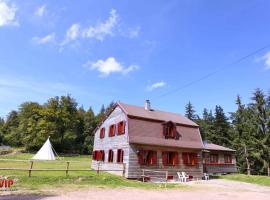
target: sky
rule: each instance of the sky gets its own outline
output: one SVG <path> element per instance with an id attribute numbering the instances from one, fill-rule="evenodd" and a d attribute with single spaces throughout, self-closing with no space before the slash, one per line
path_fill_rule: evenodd
<path id="1" fill-rule="evenodd" d="M 217 105 L 221 105 L 227 113 L 236 110 L 235 101 L 236 95 L 240 95 L 244 103 L 249 103 L 253 91 L 259 87 L 267 93 L 270 88 L 270 48 L 265 49 L 233 65 L 231 63 L 270 43 L 270 14 L 269 10 L 270 1 L 264 0 L 249 1 L 243 0 L 219 0 L 173 0 L 167 1 L 161 0 L 135 1 L 113 0 L 61 0 L 57 1 L 49 0 L 0 0 L 0 116 L 5 117 L 12 110 L 16 110 L 22 102 L 29 101 L 44 103 L 51 97 L 70 94 L 81 105 L 86 109 L 92 107 L 97 113 L 103 104 L 108 104 L 112 101 L 120 101 L 130 104 L 143 106 L 145 99 L 150 99 L 153 108 L 180 113 L 184 113 L 186 103 L 191 101 L 199 115 L 204 108 L 212 109 Z M 200 81 L 196 81 L 208 74 L 217 71 L 214 75 Z M 179 88 L 183 88 L 175 92 L 171 92 Z"/>

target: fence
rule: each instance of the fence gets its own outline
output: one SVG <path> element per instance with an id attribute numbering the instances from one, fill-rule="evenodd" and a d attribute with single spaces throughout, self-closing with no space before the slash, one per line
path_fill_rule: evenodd
<path id="1" fill-rule="evenodd" d="M 124 162 L 122 165 L 122 169 L 114 169 L 110 170 L 106 169 L 100 169 L 100 163 L 98 163 L 98 167 L 95 171 L 95 169 L 88 168 L 90 169 L 70 169 L 70 163 L 86 163 L 90 164 L 92 162 L 80 161 L 51 161 L 33 160 L 24 160 L 6 159 L 0 159 L 0 161 L 17 162 L 29 162 L 29 168 L 0 168 L 0 172 L 1 170 L 16 171 L 28 171 L 28 176 L 31 177 L 32 173 L 32 171 L 64 171 L 67 177 L 71 171 L 94 171 L 98 174 L 101 172 L 111 172 L 113 171 L 118 172 L 122 172 L 122 176 L 124 177 L 125 176 L 126 166 Z M 34 164 L 34 162 L 45 162 L 50 163 L 48 162 L 55 163 L 66 163 L 66 168 L 64 169 L 57 168 L 53 169 L 49 168 L 39 168 L 37 169 L 33 168 Z"/>

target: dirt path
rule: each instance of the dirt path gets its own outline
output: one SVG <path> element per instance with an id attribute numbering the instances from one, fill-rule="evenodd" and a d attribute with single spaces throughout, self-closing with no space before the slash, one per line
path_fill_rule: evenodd
<path id="1" fill-rule="evenodd" d="M 180 189 L 168 190 L 153 190 L 131 189 L 127 188 L 121 189 L 108 189 L 92 188 L 87 190 L 71 192 L 67 193 L 63 192 L 56 196 L 49 196 L 45 197 L 37 196 L 7 196 L 0 198 L 4 200 L 23 200 L 25 199 L 36 200 L 40 199 L 45 200 L 77 200 L 81 199 L 86 200 L 103 200 L 135 200 L 139 199 L 144 200 L 161 200 L 165 199 L 174 200 L 184 199 L 191 200 L 269 200 L 270 196 L 270 188 L 251 184 L 232 181 L 222 180 L 210 180 L 212 181 L 192 182 L 187 184 L 192 186 L 191 187 L 182 191 Z"/>

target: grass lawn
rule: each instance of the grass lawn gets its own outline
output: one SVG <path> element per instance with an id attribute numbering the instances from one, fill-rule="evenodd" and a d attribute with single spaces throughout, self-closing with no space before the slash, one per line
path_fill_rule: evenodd
<path id="1" fill-rule="evenodd" d="M 256 184 L 264 186 L 269 186 L 270 188 L 270 177 L 266 176 L 262 176 L 250 175 L 250 176 L 242 174 L 236 174 L 234 175 L 230 175 L 220 176 L 219 178 L 230 180 L 240 181 L 243 182 Z"/>
<path id="2" fill-rule="evenodd" d="M 55 190 L 55 188 L 68 189 L 77 189 L 91 186 L 106 187 L 114 188 L 115 187 L 127 187 L 140 188 L 151 189 L 174 188 L 186 188 L 187 186 L 176 184 L 165 184 L 143 183 L 139 181 L 133 180 L 128 180 L 119 176 L 114 175 L 107 173 L 102 173 L 98 174 L 93 171 L 83 171 L 77 172 L 70 171 L 67 178 L 64 171 L 32 171 L 32 176 L 28 178 L 28 171 L 22 171 L 0 170 L 0 175 L 10 177 L 18 180 L 14 185 L 18 191 L 28 192 L 26 191 L 39 192 L 37 193 L 47 190 Z M 69 156 L 62 158 L 64 162 L 56 161 L 48 161 L 34 162 L 33 169 L 66 169 L 66 161 L 78 161 L 76 162 L 71 162 L 69 168 L 70 169 L 90 169 L 91 164 L 91 160 L 90 156 L 77 156 L 71 157 Z M 1 155 L 0 159 L 5 159 L 24 160 L 19 162 L 11 161 L 6 161 L 0 160 L 0 168 L 24 168 L 28 169 L 30 164 L 28 160 L 33 157 L 33 154 L 25 153 L 17 153 L 13 155 Z"/>

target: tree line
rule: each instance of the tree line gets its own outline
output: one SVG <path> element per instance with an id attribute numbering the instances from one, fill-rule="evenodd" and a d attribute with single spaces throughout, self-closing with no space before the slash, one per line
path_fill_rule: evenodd
<path id="1" fill-rule="evenodd" d="M 28 102 L 22 103 L 17 111 L 13 110 L 7 116 L 5 120 L 0 117 L 0 143 L 16 147 L 24 146 L 27 151 L 34 151 L 38 150 L 49 136 L 52 143 L 56 151 L 60 153 L 75 153 L 88 154 L 92 152 L 94 138 L 93 134 L 94 130 L 107 113 L 113 106 L 113 102 L 106 107 L 102 106 L 100 111 L 96 116 L 91 107 L 86 110 L 82 107 L 78 107 L 76 100 L 69 95 L 65 96 L 50 98 L 45 104 L 41 105 L 35 102 Z"/>
<path id="2" fill-rule="evenodd" d="M 203 110 L 202 116 L 197 115 L 193 105 L 189 102 L 185 108 L 185 116 L 194 121 L 200 126 L 200 130 L 203 140 L 231 148 L 236 150 L 237 167 L 240 172 L 250 174 L 266 174 L 270 175 L 270 94 L 266 95 L 262 90 L 256 89 L 252 95 L 248 104 L 243 104 L 239 95 L 235 101 L 237 106 L 237 110 L 226 115 L 222 107 L 218 105 L 215 107 L 214 111 L 206 109 Z"/>
<path id="3" fill-rule="evenodd" d="M 104 119 L 106 115 L 112 108 L 114 104 L 113 102 L 106 107 L 102 106 L 99 113 L 95 114 L 90 106 L 86 111 L 83 107 L 79 107 L 75 99 L 68 95 L 64 96 L 51 98 L 45 103 L 41 104 L 34 102 L 26 102 L 21 104 L 18 109 L 10 112 L 5 119 L 0 118 L 0 144 L 10 145 L 15 147 L 24 146 L 27 151 L 34 151 L 38 150 L 49 136 L 56 151 L 62 153 L 76 153 L 87 154 L 92 153 L 94 138 L 93 132 L 99 123 Z M 200 130 L 203 140 L 231 148 L 236 150 L 237 166 L 240 172 L 246 172 L 249 174 L 270 174 L 270 94 L 266 95 L 262 90 L 256 88 L 248 104 L 243 104 L 239 95 L 235 101 L 237 107 L 236 111 L 226 114 L 221 106 L 217 105 L 214 110 L 204 109 L 201 116 L 197 115 L 193 105 L 189 102 L 185 108 L 185 116 L 194 121 L 200 126 Z"/>

